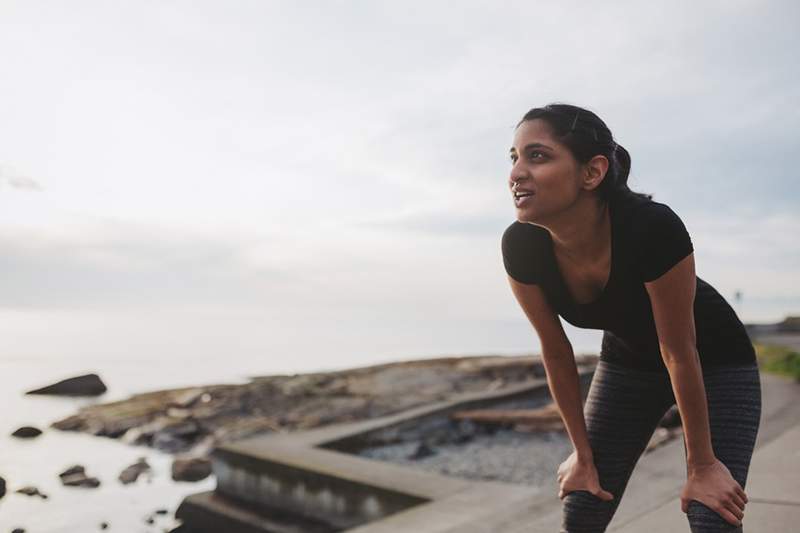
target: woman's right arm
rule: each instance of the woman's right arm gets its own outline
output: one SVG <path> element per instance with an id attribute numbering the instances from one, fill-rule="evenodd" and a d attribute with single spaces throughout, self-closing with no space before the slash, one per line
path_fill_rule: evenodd
<path id="1" fill-rule="evenodd" d="M 542 356 L 551 395 L 559 409 L 579 462 L 593 462 L 593 455 L 588 439 L 582 404 L 582 398 L 578 373 L 572 346 L 565 334 L 561 322 L 547 301 L 542 290 L 538 285 L 521 283 L 508 276 L 513 294 L 537 333 L 542 347 Z"/>

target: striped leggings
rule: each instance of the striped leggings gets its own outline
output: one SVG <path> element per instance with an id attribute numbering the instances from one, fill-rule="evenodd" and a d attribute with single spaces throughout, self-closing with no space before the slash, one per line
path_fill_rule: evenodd
<path id="1" fill-rule="evenodd" d="M 663 415 L 675 402 L 669 375 L 630 368 L 600 360 L 595 371 L 584 408 L 587 430 L 601 487 L 614 495 L 614 500 L 606 502 L 586 491 L 573 491 L 562 499 L 562 522 L 560 533 L 600 533 L 605 531 L 618 506 L 634 467 Z M 761 410 L 761 389 L 758 365 L 721 366 L 703 369 L 703 377 L 706 391 L 712 444 L 715 455 L 730 471 L 733 477 L 744 488 L 759 426 Z M 731 525 L 715 512 L 698 501 L 691 500 L 687 515 L 691 533 L 724 532 L 742 532 L 742 528 Z"/>

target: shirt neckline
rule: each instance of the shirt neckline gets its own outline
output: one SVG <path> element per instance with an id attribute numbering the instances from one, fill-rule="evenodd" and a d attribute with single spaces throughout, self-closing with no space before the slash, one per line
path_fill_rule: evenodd
<path id="1" fill-rule="evenodd" d="M 615 268 L 615 260 L 614 217 L 614 204 L 613 200 L 609 200 L 607 206 L 609 214 L 611 258 L 608 278 L 605 285 L 598 294 L 596 298 L 589 302 L 580 302 L 576 301 L 570 292 L 561 272 L 554 254 L 552 238 L 547 231 L 550 247 L 552 264 L 562 291 L 568 301 L 576 308 L 589 308 L 596 305 L 602 301 L 608 292 L 614 276 Z"/>

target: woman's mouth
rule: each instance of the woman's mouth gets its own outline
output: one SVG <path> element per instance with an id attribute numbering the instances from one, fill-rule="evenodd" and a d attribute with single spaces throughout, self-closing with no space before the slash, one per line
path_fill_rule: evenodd
<path id="1" fill-rule="evenodd" d="M 514 200 L 515 206 L 520 207 L 530 201 L 535 194 L 530 192 L 525 191 L 521 191 L 514 194 Z"/>

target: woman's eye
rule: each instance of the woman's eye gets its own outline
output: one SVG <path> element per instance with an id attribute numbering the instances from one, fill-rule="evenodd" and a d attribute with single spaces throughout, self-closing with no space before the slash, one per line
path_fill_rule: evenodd
<path id="1" fill-rule="evenodd" d="M 529 156 L 530 159 L 538 159 L 535 157 L 533 156 L 540 155 L 544 155 L 540 152 L 535 151 L 530 153 Z"/>
<path id="2" fill-rule="evenodd" d="M 510 159 L 511 163 L 515 163 L 517 160 L 516 156 L 512 156 L 514 155 L 510 156 Z"/>

